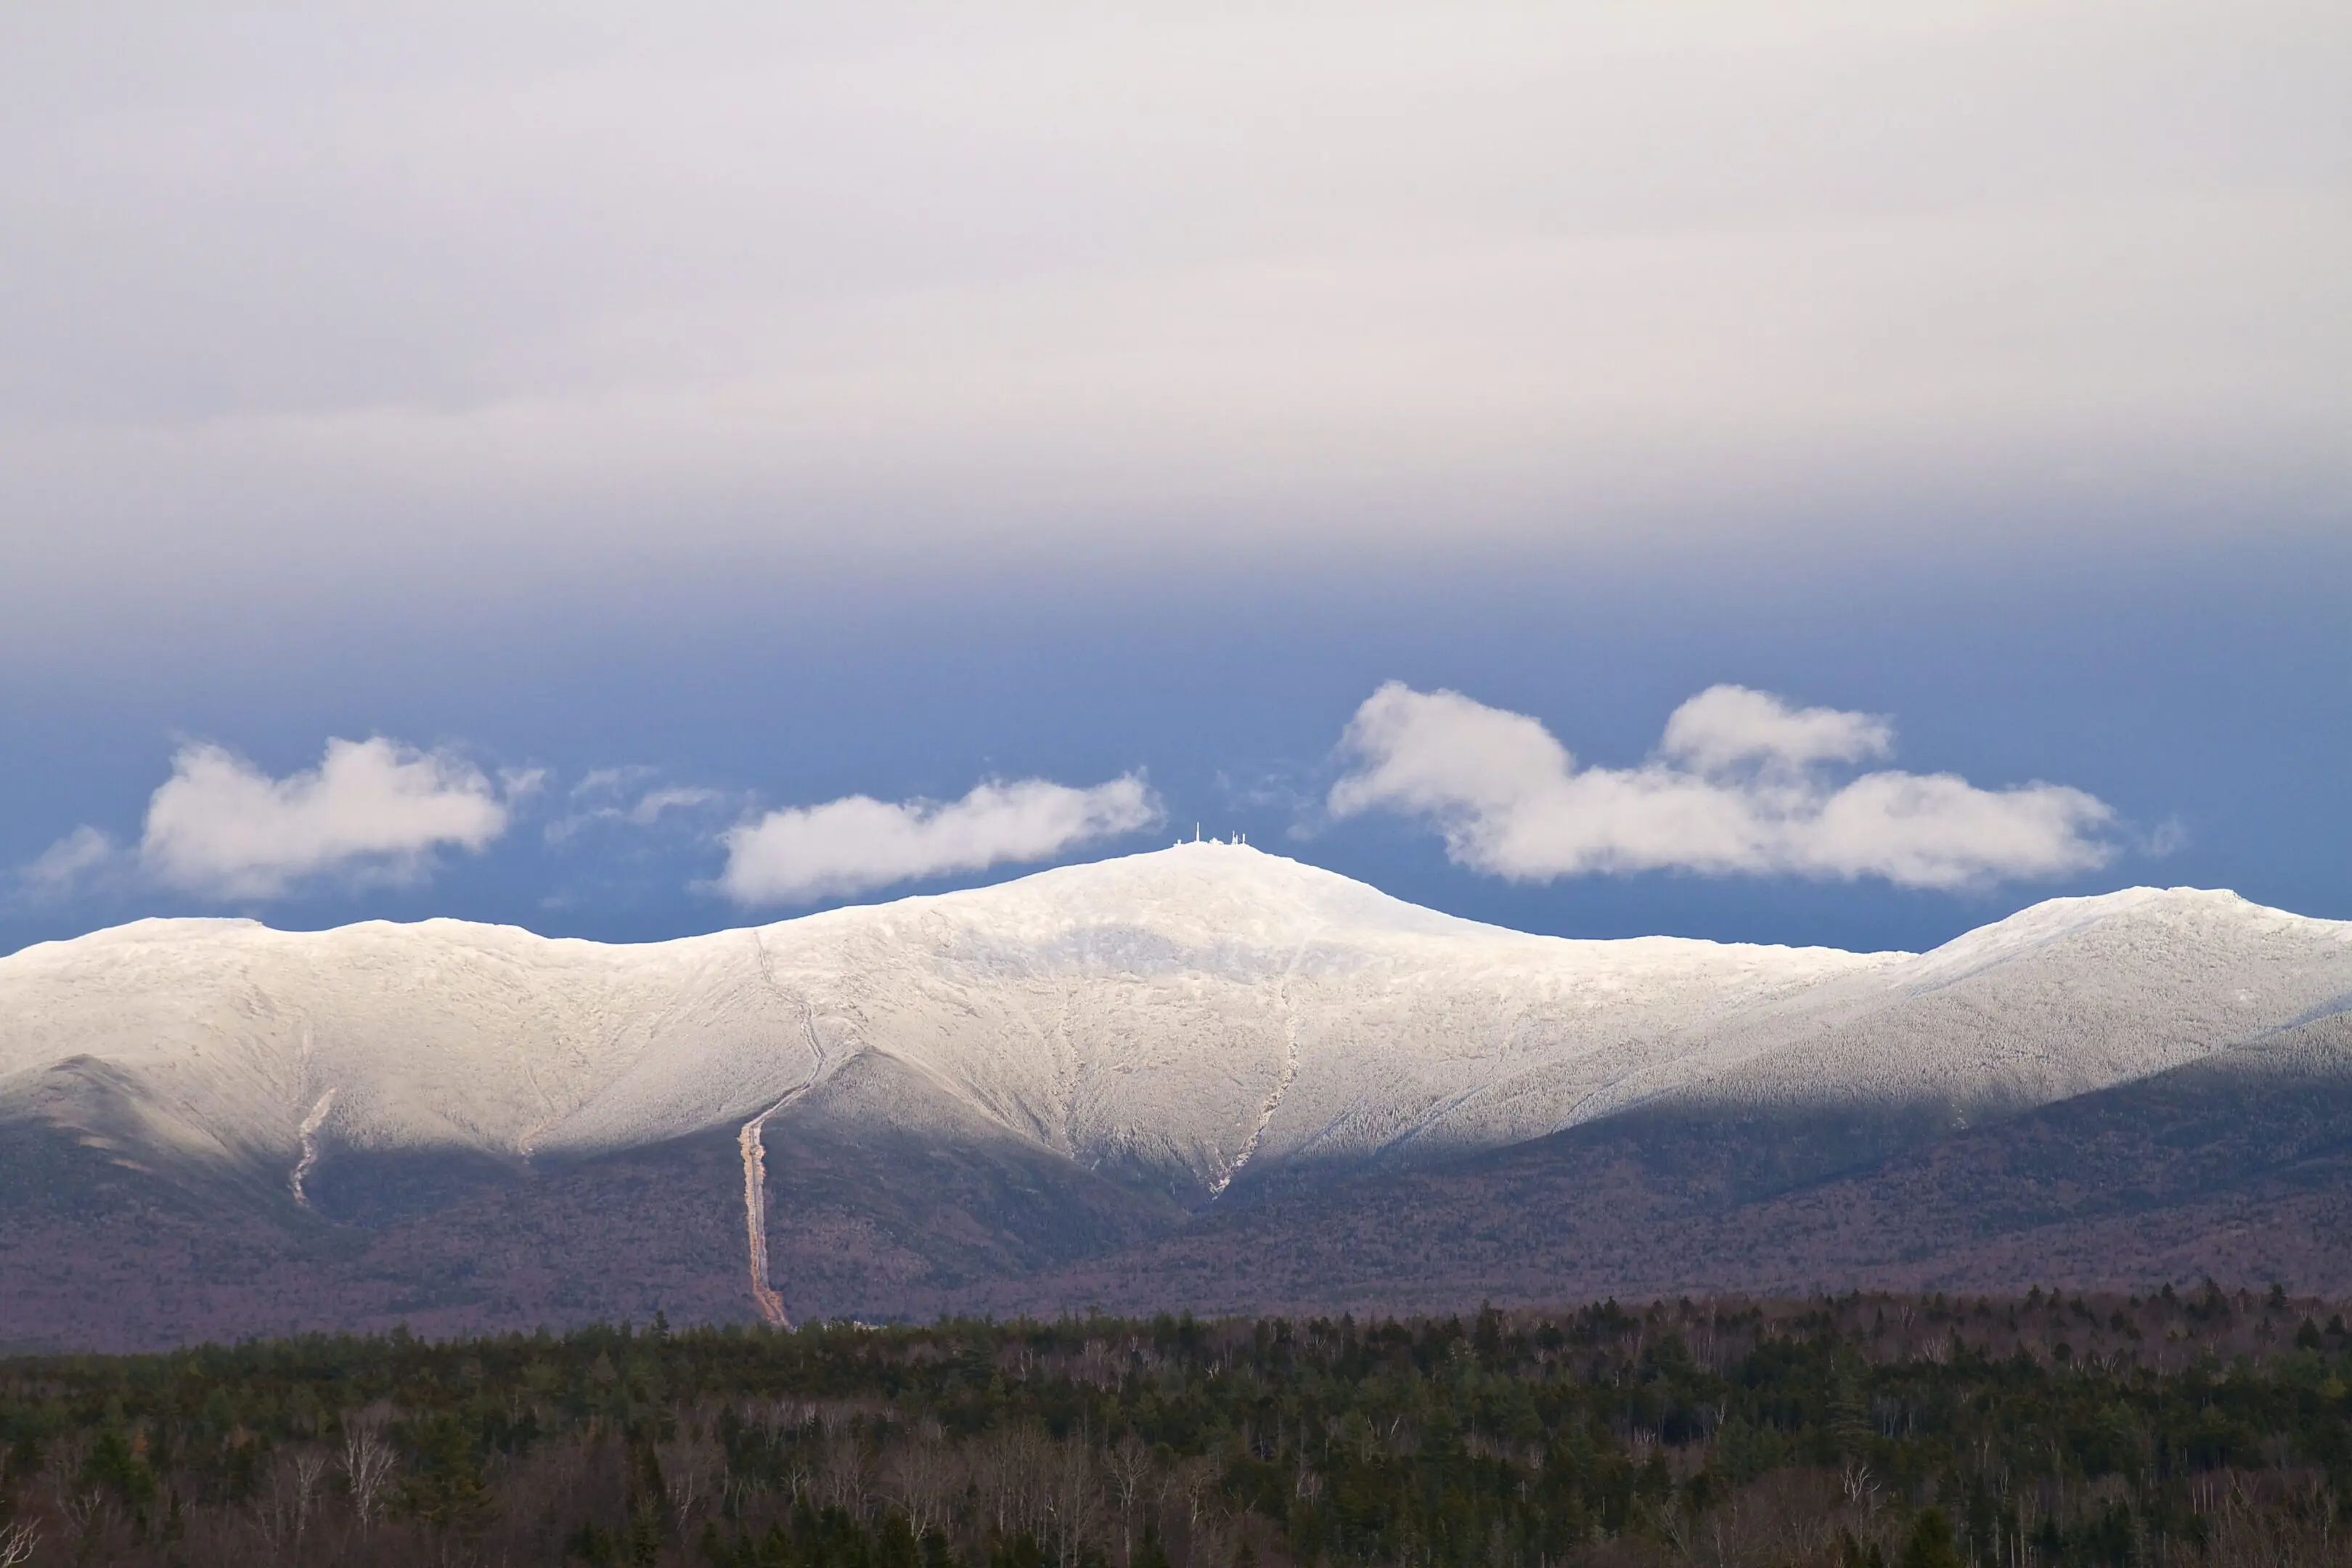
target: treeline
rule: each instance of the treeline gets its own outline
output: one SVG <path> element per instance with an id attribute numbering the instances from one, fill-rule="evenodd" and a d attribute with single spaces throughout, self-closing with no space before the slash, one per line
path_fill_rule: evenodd
<path id="1" fill-rule="evenodd" d="M 717 1568 L 2030 1568 L 2352 1563 L 2352 1357 L 2341 1304 L 2207 1289 L 2187 1295 L 1994 1300 L 1854 1295 L 1810 1300 L 1692 1300 L 1411 1321 L 1117 1321 L 672 1331 L 664 1323 L 450 1343 L 319 1337 L 136 1357 L 47 1357 L 0 1362 L 0 1564 L 696 1564 Z"/>

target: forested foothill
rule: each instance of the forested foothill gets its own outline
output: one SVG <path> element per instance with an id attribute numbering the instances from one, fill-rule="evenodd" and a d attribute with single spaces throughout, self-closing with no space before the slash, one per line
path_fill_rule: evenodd
<path id="1" fill-rule="evenodd" d="M 2137 1297 L 2030 1293 L 2013 1300 L 1881 1295 L 1629 1303 L 1402 1321 L 1110 1321 L 672 1331 L 666 1323 L 461 1342 L 314 1337 L 132 1357 L 53 1356 L 0 1361 L 0 1564 L 706 1564 L 712 1568 L 1924 1568 L 2320 1563 L 2352 1560 L 2352 1352 L 2341 1302 L 2209 1287 Z"/>

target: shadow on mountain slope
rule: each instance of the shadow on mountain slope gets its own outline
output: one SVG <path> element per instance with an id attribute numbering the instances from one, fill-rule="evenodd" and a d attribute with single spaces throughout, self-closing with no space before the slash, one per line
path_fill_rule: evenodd
<path id="1" fill-rule="evenodd" d="M 13 1198 L 0 1216 L 0 1347 L 119 1349 L 333 1328 L 451 1333 L 668 1316 L 678 1321 L 755 1321 L 748 1280 L 741 1166 L 731 1130 L 601 1158 L 536 1162 L 329 1152 L 309 1180 L 315 1213 L 250 1172 L 217 1180 L 148 1168 L 78 1129 L 21 1121 L 0 1129 L 0 1188 Z M 1049 1151 L 1004 1134 L 888 1058 L 861 1058 L 767 1131 L 771 1278 L 796 1317 L 878 1313 L 1142 1243 L 1183 1223 L 1172 1201 L 1103 1181 Z M 852 1141 L 815 1113 L 845 1097 L 890 1105 L 890 1116 L 867 1118 L 870 1135 Z"/>
<path id="2" fill-rule="evenodd" d="M 1399 1310 L 1721 1290 L 1791 1291 L 1874 1286 L 1986 1290 L 2025 1283 L 2137 1289 L 2200 1277 L 2352 1290 L 2352 1018 L 2336 1015 L 2168 1073 L 1987 1125 L 1956 1129 L 1939 1113 L 1734 1117 L 1664 1105 L 1497 1152 L 1420 1169 L 1362 1172 L 1319 1188 L 1241 1190 L 1197 1216 L 1138 1182 L 1111 1180 L 1003 1130 L 893 1058 L 861 1056 L 767 1125 L 770 1279 L 796 1318 L 1085 1310 L 1233 1311 Z M 151 1166 L 88 1130 L 19 1120 L 0 1131 L 0 1345 L 121 1348 L 335 1327 L 450 1333 L 614 1319 L 751 1321 L 740 1155 L 727 1128 L 606 1158 L 524 1163 L 327 1152 L 310 1183 L 316 1213 L 253 1172 L 216 1180 Z"/>
<path id="3" fill-rule="evenodd" d="M 1423 1171 L 1381 1173 L 1213 1213 L 1171 1240 L 1050 1275 L 988 1288 L 960 1305 L 1034 1311 L 1192 1308 L 1195 1311 L 1448 1309 L 1479 1301 L 1542 1301 L 1716 1290 L 1805 1290 L 1873 1285 L 1960 1289 L 2040 1283 L 2146 1289 L 2163 1279 L 2280 1279 L 2304 1289 L 2352 1289 L 2352 1022 L 2336 1016 L 2184 1068 L 1989 1125 L 1948 1131 L 1891 1153 L 1874 1152 L 1890 1130 L 1865 1121 L 1725 1119 L 1658 1109 Z"/>

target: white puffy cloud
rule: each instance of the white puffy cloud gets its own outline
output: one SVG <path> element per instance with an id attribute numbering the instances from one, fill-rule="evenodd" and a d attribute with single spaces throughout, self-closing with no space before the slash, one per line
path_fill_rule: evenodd
<path id="1" fill-rule="evenodd" d="M 569 791 L 571 809 L 545 827 L 546 841 L 560 846 L 593 827 L 625 826 L 644 829 L 659 826 L 665 817 L 683 815 L 692 817 L 740 804 L 740 798 L 725 791 L 699 786 L 657 784 L 658 770 L 639 766 L 596 768 L 586 774 Z"/>
<path id="2" fill-rule="evenodd" d="M 1440 829 L 1456 863 L 1518 880 L 1669 868 L 1705 873 L 1884 879 L 1903 887 L 1947 888 L 2083 870 L 2104 863 L 2114 851 L 2101 833 L 2115 820 L 2112 807 L 2080 790 L 2041 783 L 1988 791 L 1956 776 L 1877 770 L 1838 783 L 1823 766 L 1885 756 L 1893 732 L 1882 718 L 1826 709 L 1794 709 L 1774 695 L 1718 685 L 1689 700 L 1670 717 L 1658 754 L 1632 769 L 1583 768 L 1538 721 L 1449 691 L 1422 692 L 1391 681 L 1360 705 L 1342 742 L 1355 766 L 1330 790 L 1328 808 L 1339 817 L 1381 809 L 1429 819 Z"/>
<path id="3" fill-rule="evenodd" d="M 728 862 L 716 885 L 726 896 L 743 905 L 782 903 L 850 893 L 919 878 L 1049 858 L 1070 847 L 1147 827 L 1161 820 L 1160 805 L 1139 775 L 1128 774 L 1090 788 L 1075 788 L 1039 779 L 984 783 L 954 803 L 915 801 L 897 805 L 857 795 L 813 806 L 777 809 L 727 834 Z"/>
<path id="4" fill-rule="evenodd" d="M 16 879 L 21 890 L 37 899 L 63 897 L 122 867 L 122 848 L 110 835 L 85 824 L 53 844 L 39 856 L 18 869 Z"/>
<path id="5" fill-rule="evenodd" d="M 1822 708 L 1792 710 L 1773 695 L 1733 685 L 1717 685 L 1685 702 L 1670 716 L 1660 748 L 1664 755 L 1705 772 L 1750 762 L 1801 767 L 1819 762 L 1853 762 L 1885 756 L 1892 751 L 1893 731 L 1883 718 Z"/>
<path id="6" fill-rule="evenodd" d="M 537 773 L 510 774 L 497 787 L 477 767 L 448 752 L 420 751 L 378 736 L 363 742 L 331 739 L 318 768 L 277 780 L 215 743 L 190 743 L 175 753 L 173 775 L 151 798 L 140 852 L 142 864 L 157 879 L 185 889 L 242 899 L 278 898 L 305 878 L 342 871 L 404 879 L 424 873 L 435 850 L 447 847 L 478 852 L 506 831 L 511 800 L 537 787 Z"/>

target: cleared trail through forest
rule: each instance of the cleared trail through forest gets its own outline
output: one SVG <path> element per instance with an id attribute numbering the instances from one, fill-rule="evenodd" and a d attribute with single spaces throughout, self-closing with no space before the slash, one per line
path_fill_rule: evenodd
<path id="1" fill-rule="evenodd" d="M 771 1282 L 767 1246 L 764 1150 L 764 1128 L 769 1119 L 798 1101 L 824 1079 L 831 1062 L 806 997 L 794 996 L 803 1014 L 803 1030 L 814 1060 L 808 1078 L 744 1124 L 739 1134 L 739 1149 L 743 1165 L 745 1217 L 751 1288 L 755 1302 L 768 1324 L 786 1330 L 793 1326 L 779 1292 Z M 780 995 L 788 994 L 775 981 L 772 961 L 756 931 L 751 933 L 763 982 Z"/>
<path id="2" fill-rule="evenodd" d="M 765 1228 L 764 1158 L 763 1128 L 768 1119 L 798 1100 L 814 1082 L 814 1077 L 745 1124 L 738 1136 L 744 1173 L 744 1199 L 751 1293 L 764 1318 L 772 1326 L 789 1329 L 792 1325 L 781 1298 L 770 1282 Z"/>

